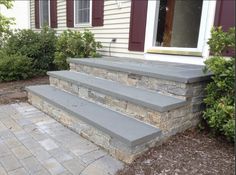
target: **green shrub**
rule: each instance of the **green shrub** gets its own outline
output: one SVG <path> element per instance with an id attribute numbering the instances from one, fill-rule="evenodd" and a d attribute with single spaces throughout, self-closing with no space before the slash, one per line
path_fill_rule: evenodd
<path id="1" fill-rule="evenodd" d="M 26 79 L 33 76 L 33 72 L 31 59 L 25 56 L 19 55 L 7 55 L 5 52 L 1 51 L 0 52 L 0 82 L 7 81 L 17 80 Z"/>
<path id="2" fill-rule="evenodd" d="M 56 50 L 54 63 L 57 65 L 59 69 L 68 69 L 68 65 L 66 61 L 67 58 L 70 57 L 84 58 L 91 57 L 97 57 L 100 55 L 97 53 L 97 49 L 102 47 L 100 43 L 101 42 L 96 42 L 94 36 L 90 31 L 86 30 L 82 33 L 78 31 L 74 31 L 68 30 L 69 31 L 64 31 L 58 38 L 58 40 L 56 46 Z"/>
<path id="3" fill-rule="evenodd" d="M 234 100 L 235 92 L 234 86 L 235 76 L 235 63 L 234 65 L 235 58 L 224 58 L 221 53 L 229 49 L 233 49 L 235 45 L 235 29 L 231 29 L 227 32 L 223 32 L 221 28 L 214 28 L 212 31 L 212 36 L 208 43 L 213 56 L 205 61 L 206 66 L 206 70 L 210 70 L 213 74 L 212 79 L 213 81 L 208 84 L 206 88 L 207 95 L 204 101 L 206 105 L 206 109 L 203 116 L 204 118 L 215 133 L 220 133 L 225 135 L 229 140 L 234 141 L 235 133 L 235 114 L 234 116 L 235 108 L 235 98 Z"/>
<path id="4" fill-rule="evenodd" d="M 34 69 L 39 73 L 43 73 L 47 71 L 47 70 L 51 70 L 54 69 L 53 62 L 54 58 L 55 48 L 57 38 L 54 31 L 48 28 L 49 27 L 44 27 L 40 33 L 35 32 L 29 29 L 30 30 L 21 30 L 11 35 L 4 45 L 4 49 L 8 55 L 17 54 L 24 55 L 31 59 L 32 59 L 32 64 Z"/>
<path id="5" fill-rule="evenodd" d="M 54 61 L 55 57 L 56 48 L 57 38 L 56 34 L 54 30 L 47 28 L 49 27 L 44 27 L 42 31 L 41 29 L 40 36 L 40 44 L 41 42 L 40 52 L 41 58 L 39 55 L 38 59 L 39 65 L 38 63 L 39 68 L 40 68 L 47 71 L 48 70 L 54 70 L 55 68 L 53 61 Z"/>
<path id="6" fill-rule="evenodd" d="M 217 28 L 213 28 L 211 31 L 211 37 L 208 42 L 208 43 L 210 47 L 211 52 L 216 56 L 221 56 L 223 55 L 221 54 L 230 49 L 234 49 L 235 43 L 235 28 L 231 28 L 226 32 L 223 31 L 221 26 Z"/>

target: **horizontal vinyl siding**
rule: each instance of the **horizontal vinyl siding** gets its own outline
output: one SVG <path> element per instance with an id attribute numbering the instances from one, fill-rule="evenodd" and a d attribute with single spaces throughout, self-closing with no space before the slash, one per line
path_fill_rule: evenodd
<path id="1" fill-rule="evenodd" d="M 31 29 L 35 29 L 35 6 L 34 8 L 35 2 L 34 4 L 35 1 L 34 0 L 30 0 L 30 27 Z"/>
<path id="2" fill-rule="evenodd" d="M 104 26 L 100 27 L 81 27 L 69 28 L 72 30 L 78 30 L 82 31 L 85 29 L 89 29 L 95 35 L 95 39 L 103 44 L 103 48 L 99 51 L 104 55 L 109 55 L 109 50 L 110 42 L 113 37 L 117 39 L 116 43 L 111 43 L 111 56 L 124 57 L 143 58 L 144 56 L 143 52 L 132 52 L 128 50 L 129 36 L 130 15 L 131 5 L 131 0 L 116 1 L 114 0 L 105 0 L 104 5 Z M 58 0 L 57 13 L 58 11 L 58 24 L 57 33 L 61 33 L 65 30 L 67 30 L 66 23 L 66 0 Z M 35 30 L 34 19 L 34 0 L 31 0 L 31 28 Z M 120 8 L 118 7 L 117 2 L 121 2 Z"/>
<path id="3" fill-rule="evenodd" d="M 65 28 L 66 28 L 66 0 L 58 0 L 57 11 L 58 9 L 58 30 Z"/>

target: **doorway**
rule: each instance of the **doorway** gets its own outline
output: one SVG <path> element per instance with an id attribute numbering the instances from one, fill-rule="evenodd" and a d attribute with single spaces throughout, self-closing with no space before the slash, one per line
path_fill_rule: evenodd
<path id="1" fill-rule="evenodd" d="M 211 35 L 210 31 L 214 23 L 216 3 L 216 1 L 202 0 L 168 0 L 158 0 L 154 1 L 148 1 L 148 7 L 146 27 L 145 42 L 145 59 L 157 60 L 174 62 L 203 64 L 204 60 L 209 56 L 209 47 L 207 42 Z"/>
<path id="2" fill-rule="evenodd" d="M 157 8 L 157 13 L 158 17 L 156 23 L 157 26 L 155 46 L 164 47 L 172 47 L 193 48 L 197 48 L 198 40 L 200 25 L 202 10 L 203 0 L 181 0 L 183 1 L 175 0 L 161 0 L 159 4 L 159 8 Z"/>

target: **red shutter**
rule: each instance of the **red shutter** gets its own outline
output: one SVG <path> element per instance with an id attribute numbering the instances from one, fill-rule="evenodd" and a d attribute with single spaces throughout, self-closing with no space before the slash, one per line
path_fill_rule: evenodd
<path id="1" fill-rule="evenodd" d="M 74 0 L 66 0 L 66 11 L 67 23 L 67 27 L 74 27 Z"/>
<path id="2" fill-rule="evenodd" d="M 146 28 L 146 24 L 147 10 L 148 0 L 132 0 L 131 9 L 130 23 L 129 40 L 129 50 L 132 51 L 144 51 L 145 32 Z"/>
<path id="3" fill-rule="evenodd" d="M 226 31 L 231 27 L 235 27 L 235 0 L 218 0 L 217 2 L 216 9 L 214 25 L 217 26 L 222 26 L 224 31 Z M 225 56 L 235 56 L 235 52 L 233 50 L 229 50 L 222 54 Z"/>
<path id="4" fill-rule="evenodd" d="M 36 29 L 40 28 L 39 14 L 39 0 L 35 0 L 35 28 L 38 28 Z"/>
<path id="5" fill-rule="evenodd" d="M 57 28 L 57 0 L 50 0 L 50 27 L 53 28 Z"/>
<path id="6" fill-rule="evenodd" d="M 92 3 L 92 26 L 103 26 L 104 18 L 104 0 L 93 0 Z"/>
<path id="7" fill-rule="evenodd" d="M 228 28 L 236 26 L 235 25 L 235 0 L 217 0 L 216 12 L 215 19 L 215 26 L 222 26 L 224 30 L 228 30 Z"/>

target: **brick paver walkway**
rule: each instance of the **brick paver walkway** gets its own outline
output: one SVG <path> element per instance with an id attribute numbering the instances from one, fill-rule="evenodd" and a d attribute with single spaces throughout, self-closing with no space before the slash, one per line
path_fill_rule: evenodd
<path id="1" fill-rule="evenodd" d="M 35 175 L 45 175 L 49 174 L 56 175 L 103 175 L 114 174 L 119 169 L 123 167 L 123 165 L 120 161 L 116 160 L 110 156 L 104 151 L 102 149 L 73 132 L 56 121 L 27 103 L 20 103 L 18 104 L 4 105 L 0 106 L 0 175 L 26 175 L 30 174 Z"/>

